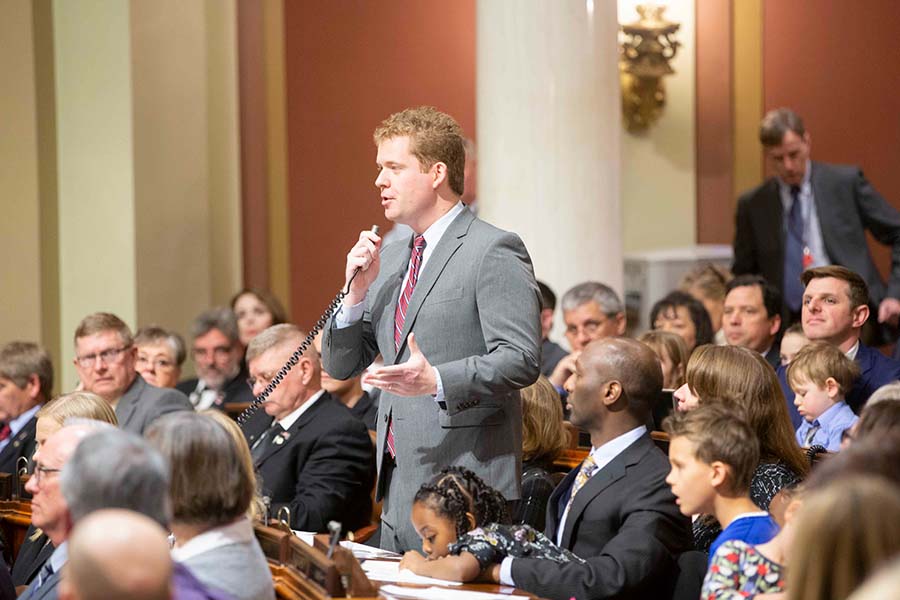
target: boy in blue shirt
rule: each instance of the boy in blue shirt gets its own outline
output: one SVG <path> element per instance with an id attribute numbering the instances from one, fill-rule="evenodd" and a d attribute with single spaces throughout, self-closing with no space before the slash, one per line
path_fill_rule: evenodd
<path id="1" fill-rule="evenodd" d="M 845 401 L 845 393 L 850 390 L 854 381 L 859 377 L 860 369 L 856 362 L 847 357 L 839 348 L 829 343 L 820 341 L 810 343 L 799 351 L 787 369 L 787 380 L 795 394 L 794 403 L 803 419 L 796 432 L 796 438 L 801 447 L 823 446 L 830 452 L 839 452 L 843 433 L 859 419 Z"/>
<path id="2" fill-rule="evenodd" d="M 753 429 L 737 413 L 737 407 L 724 405 L 715 399 L 704 399 L 704 404 L 691 412 L 674 414 L 663 422 L 663 428 L 670 436 L 669 458 L 671 470 L 666 480 L 671 487 L 683 515 L 712 514 L 719 522 L 723 530 L 710 546 L 709 557 L 713 556 L 717 548 L 726 541 L 736 539 L 754 545 L 769 541 L 778 531 L 778 526 L 766 512 L 759 509 L 750 498 L 749 489 L 752 478 L 759 461 L 759 442 Z"/>

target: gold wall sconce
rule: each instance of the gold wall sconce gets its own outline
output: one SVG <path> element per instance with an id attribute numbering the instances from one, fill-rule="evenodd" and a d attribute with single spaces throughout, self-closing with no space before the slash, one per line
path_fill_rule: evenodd
<path id="1" fill-rule="evenodd" d="M 620 57 L 619 62 L 623 112 L 626 127 L 629 132 L 642 132 L 659 118 L 665 105 L 666 97 L 663 77 L 675 73 L 670 64 L 681 44 L 672 37 L 681 25 L 667 20 L 663 16 L 666 7 L 653 4 L 637 5 L 638 21 L 620 26 Z"/>

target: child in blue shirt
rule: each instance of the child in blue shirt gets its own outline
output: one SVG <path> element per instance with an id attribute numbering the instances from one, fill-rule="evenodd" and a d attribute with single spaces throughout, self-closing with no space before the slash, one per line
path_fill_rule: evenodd
<path id="1" fill-rule="evenodd" d="M 843 433 L 859 419 L 846 403 L 844 397 L 860 374 L 859 366 L 834 345 L 826 342 L 812 342 L 800 350 L 787 369 L 787 379 L 795 394 L 794 403 L 803 419 L 796 432 L 796 438 L 801 447 L 822 445 L 830 452 L 839 452 Z"/>
<path id="2" fill-rule="evenodd" d="M 667 479 L 681 511 L 685 515 L 712 514 L 719 522 L 723 530 L 710 547 L 710 558 L 722 543 L 729 540 L 738 540 L 754 545 L 769 541 L 778 531 L 778 526 L 768 514 L 757 507 L 750 498 L 749 491 L 750 483 L 759 461 L 759 442 L 755 433 L 733 405 L 727 407 L 713 398 L 704 400 L 704 404 L 687 413 L 675 413 L 663 422 L 663 428 L 670 436 L 669 459 L 672 467 Z"/>

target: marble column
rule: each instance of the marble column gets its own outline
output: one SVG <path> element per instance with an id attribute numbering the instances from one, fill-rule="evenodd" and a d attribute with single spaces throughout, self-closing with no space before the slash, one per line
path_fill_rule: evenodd
<path id="1" fill-rule="evenodd" d="M 477 6 L 477 130 L 479 182 L 478 193 L 479 215 L 493 224 L 520 234 L 531 253 L 537 277 L 549 284 L 560 297 L 570 286 L 589 279 L 605 282 L 621 293 L 623 280 L 620 190 L 620 146 L 621 124 L 617 56 L 617 26 L 616 3 L 611 0 L 479 0 Z"/>

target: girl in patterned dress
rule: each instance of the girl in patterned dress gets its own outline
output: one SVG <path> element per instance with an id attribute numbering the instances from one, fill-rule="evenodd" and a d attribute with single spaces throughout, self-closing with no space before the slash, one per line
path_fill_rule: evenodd
<path id="1" fill-rule="evenodd" d="M 802 485 L 795 485 L 783 489 L 779 495 L 781 500 L 786 507 L 780 524 L 782 528 L 777 535 L 768 542 L 754 546 L 739 540 L 730 540 L 721 545 L 713 557 L 703 583 L 701 600 L 734 600 L 755 597 L 760 594 L 784 592 L 786 581 L 784 566 L 794 538 L 796 517 L 802 505 Z"/>
<path id="2" fill-rule="evenodd" d="M 471 471 L 462 467 L 446 467 L 432 482 L 422 486 L 415 496 L 411 517 L 412 524 L 422 539 L 423 555 L 415 551 L 406 552 L 399 566 L 420 575 L 464 582 L 477 580 L 484 570 L 499 564 L 506 556 L 550 559 L 562 564 L 573 561 L 584 562 L 569 551 L 558 547 L 541 533 L 526 525 L 509 525 L 505 498 Z"/>

